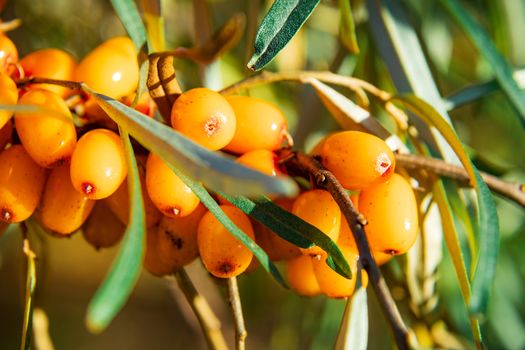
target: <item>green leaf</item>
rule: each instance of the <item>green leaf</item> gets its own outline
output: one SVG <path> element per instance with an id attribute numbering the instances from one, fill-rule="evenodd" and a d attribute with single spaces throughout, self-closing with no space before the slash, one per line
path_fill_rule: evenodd
<path id="1" fill-rule="evenodd" d="M 341 324 L 340 331 L 337 338 L 335 346 L 336 350 L 348 349 L 357 350 L 366 350 L 368 343 L 368 309 L 366 288 L 358 287 L 350 299 L 348 299 Z"/>
<path id="2" fill-rule="evenodd" d="M 411 110 L 437 129 L 443 136 L 450 145 L 460 160 L 468 174 L 471 182 L 477 192 L 477 196 L 479 223 L 479 247 L 477 263 L 472 285 L 472 295 L 469 302 L 470 312 L 476 316 L 485 313 L 491 288 L 495 273 L 497 256 L 499 244 L 499 227 L 496 209 L 494 201 L 489 189 L 481 177 L 478 171 L 471 162 L 460 141 L 452 128 L 439 114 L 432 106 L 414 95 L 402 95 L 393 99 L 403 103 Z"/>
<path id="3" fill-rule="evenodd" d="M 339 8 L 341 13 L 340 26 L 339 30 L 340 32 L 340 39 L 344 46 L 352 53 L 357 54 L 360 52 L 358 42 L 356 37 L 355 26 L 352 14 L 350 0 L 338 0 Z"/>
<path id="4" fill-rule="evenodd" d="M 121 21 L 138 51 L 146 44 L 147 36 L 145 27 L 139 13 L 138 9 L 134 0 L 111 0 L 114 9 Z"/>
<path id="5" fill-rule="evenodd" d="M 280 207 L 267 198 L 260 198 L 252 200 L 241 196 L 231 196 L 221 193 L 219 194 L 246 213 L 261 223 L 269 228 L 282 238 L 302 248 L 308 248 L 315 244 L 325 251 L 330 257 L 327 261 L 330 267 L 342 275 L 351 278 L 352 276 L 349 266 L 345 258 L 338 248 L 337 244 L 319 229 Z"/>
<path id="6" fill-rule="evenodd" d="M 469 103 L 471 103 L 480 99 L 491 93 L 499 90 L 499 84 L 495 81 L 490 81 L 485 83 L 474 85 L 460 90 L 444 98 L 444 102 L 445 106 L 448 111 L 458 108 Z"/>
<path id="7" fill-rule="evenodd" d="M 146 229 L 144 208 L 137 165 L 128 134 L 124 129 L 120 127 L 120 135 L 125 147 L 128 170 L 128 186 L 130 202 L 130 219 L 118 254 L 107 276 L 93 297 L 88 307 L 86 319 L 87 328 L 94 333 L 102 332 L 122 308 L 131 294 L 140 274 L 145 250 L 145 233 Z"/>
<path id="8" fill-rule="evenodd" d="M 255 39 L 254 49 L 254 53 L 248 64 L 248 68 L 256 71 L 261 69 L 269 63 L 287 44 L 297 32 L 308 18 L 318 4 L 320 0 L 276 0 L 264 18 L 260 26 Z"/>
<path id="9" fill-rule="evenodd" d="M 165 51 L 165 40 L 164 19 L 162 16 L 162 5 L 160 0 L 140 0 L 141 6 L 144 12 L 144 20 L 146 24 L 149 45 L 149 49 L 150 53 L 154 52 Z"/>
<path id="10" fill-rule="evenodd" d="M 287 177 L 272 177 L 238 164 L 232 160 L 223 156 L 218 152 L 212 152 L 197 144 L 171 128 L 152 119 L 117 101 L 103 95 L 97 94 L 84 84 L 82 89 L 90 94 L 106 113 L 118 124 L 128 132 L 143 145 L 192 179 L 203 183 L 212 190 L 241 195 L 281 194 L 287 196 L 294 196 L 297 192 L 297 185 L 293 180 Z"/>
<path id="11" fill-rule="evenodd" d="M 26 288 L 25 292 L 24 305 L 23 324 L 21 346 L 21 350 L 29 350 L 31 347 L 32 321 L 33 309 L 33 296 L 36 285 L 36 275 L 35 258 L 34 253 L 30 250 L 28 238 L 23 240 L 24 248 L 24 253 L 27 259 Z"/>
<path id="12" fill-rule="evenodd" d="M 513 77 L 513 69 L 509 63 L 497 49 L 491 39 L 480 25 L 474 21 L 474 20 L 456 0 L 443 0 L 441 2 L 472 42 L 479 52 L 482 55 L 492 68 L 496 79 L 501 87 L 515 107 L 519 114 L 521 122 L 525 127 L 525 93 L 519 87 Z"/>

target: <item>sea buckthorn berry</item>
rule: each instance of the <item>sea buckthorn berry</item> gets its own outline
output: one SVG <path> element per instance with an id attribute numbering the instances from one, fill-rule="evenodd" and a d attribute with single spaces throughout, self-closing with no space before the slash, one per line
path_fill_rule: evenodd
<path id="1" fill-rule="evenodd" d="M 148 229 L 146 235 L 146 248 L 144 260 L 143 264 L 146 270 L 153 275 L 158 276 L 162 276 L 170 274 L 174 271 L 173 267 L 160 259 L 158 252 L 159 247 L 158 242 L 159 230 L 155 227 L 151 227 L 153 228 Z"/>
<path id="2" fill-rule="evenodd" d="M 0 105 L 16 105 L 18 100 L 18 92 L 17 87 L 14 81 L 6 74 L 0 71 Z M 0 110 L 0 129 L 6 124 L 13 114 L 13 111 L 4 110 Z"/>
<path id="3" fill-rule="evenodd" d="M 184 217 L 172 218 L 165 216 L 162 217 L 158 226 L 158 246 L 157 250 L 160 259 L 171 266 L 175 269 L 186 265 L 193 261 L 199 254 L 197 242 L 197 232 L 200 221 L 208 210 L 201 204 L 189 215 Z"/>
<path id="4" fill-rule="evenodd" d="M 169 167 L 161 158 L 150 152 L 146 165 L 146 187 L 150 198 L 157 208 L 165 215 L 172 217 L 182 217 L 188 215 L 197 208 L 200 201 L 196 195 L 192 191 Z"/>
<path id="5" fill-rule="evenodd" d="M 86 56 L 79 64 L 76 70 L 76 80 L 84 82 L 95 91 L 113 98 L 118 99 L 123 97 L 135 91 L 137 87 L 139 78 L 139 69 L 135 49 L 131 40 L 126 37 L 118 37 L 107 40 L 97 47 Z"/>
<path id="6" fill-rule="evenodd" d="M 198 243 L 199 251 L 203 264 L 210 273 L 219 278 L 227 278 L 236 276 L 242 273 L 250 264 L 253 255 L 251 251 L 246 247 L 225 228 L 211 212 L 207 212 L 200 221 L 198 229 Z M 235 207 L 227 205 L 220 206 L 224 212 L 235 224 L 241 230 L 250 238 L 254 239 L 253 229 L 249 219 L 241 210 Z"/>
<path id="7" fill-rule="evenodd" d="M 95 249 L 106 248 L 113 246 L 119 242 L 124 235 L 126 227 L 108 207 L 104 201 L 96 201 L 95 205 L 88 218 L 82 227 L 82 232 L 85 239 L 88 243 L 92 245 Z"/>
<path id="8" fill-rule="evenodd" d="M 203 146 L 211 150 L 219 150 L 228 144 L 232 139 L 235 132 L 236 124 L 236 118 L 233 110 L 229 103 L 223 96 L 216 92 L 206 88 L 196 88 L 187 91 L 178 97 L 173 106 L 171 114 L 171 121 L 173 128 Z"/>
<path id="9" fill-rule="evenodd" d="M 8 37 L 1 33 L 0 34 L 0 73 L 5 73 L 10 74 L 15 71 L 15 65 L 18 61 L 18 51 L 15 45 Z"/>
<path id="10" fill-rule="evenodd" d="M 301 255 L 291 260 L 287 261 L 287 277 L 290 287 L 297 293 L 304 296 L 315 296 L 321 293 L 320 287 L 315 276 L 311 257 L 305 255 Z"/>
<path id="11" fill-rule="evenodd" d="M 0 153 L 6 146 L 6 145 L 12 142 L 12 134 L 13 128 L 12 123 L 13 122 L 9 121 L 2 127 L 0 127 Z"/>
<path id="12" fill-rule="evenodd" d="M 236 159 L 236 162 L 259 171 L 267 175 L 272 176 L 276 176 L 281 173 L 276 162 L 277 158 L 273 152 L 268 150 L 261 149 L 247 152 Z"/>
<path id="13" fill-rule="evenodd" d="M 51 48 L 42 49 L 32 52 L 20 60 L 20 64 L 24 71 L 25 77 L 39 77 L 51 79 L 66 80 L 73 80 L 77 64 L 73 56 L 63 50 Z M 37 87 L 44 90 L 51 91 L 63 97 L 67 96 L 71 90 L 67 88 L 56 85 L 48 84 L 38 84 Z"/>
<path id="14" fill-rule="evenodd" d="M 395 159 L 392 152 L 384 141 L 377 137 L 367 133 L 356 131 L 344 131 L 329 136 L 323 143 L 321 152 L 322 162 L 325 167 L 330 170 L 345 188 L 353 190 L 359 190 L 368 188 L 372 185 L 384 182 L 392 176 L 395 166 Z"/>
<path id="15" fill-rule="evenodd" d="M 79 140 L 71 158 L 71 178 L 74 188 L 81 193 L 85 194 L 89 199 L 100 199 L 108 197 L 115 192 L 124 180 L 127 174 L 127 168 L 124 150 L 122 142 L 119 136 L 113 132 L 105 129 L 94 129 L 83 135 Z"/>
<path id="16" fill-rule="evenodd" d="M 282 112 L 274 105 L 264 100 L 258 98 L 247 96 L 227 96 L 226 98 L 232 107 L 236 117 L 237 124 L 233 138 L 224 150 L 240 154 L 259 149 L 266 149 L 271 151 L 279 149 L 287 135 L 287 122 Z"/>
<path id="17" fill-rule="evenodd" d="M 35 210 L 40 200 L 46 177 L 45 169 L 39 166 L 33 160 L 27 153 L 22 145 L 15 145 L 3 151 L 0 155 L 0 220 L 10 223 L 15 223 L 23 221 L 29 217 Z"/>
<path id="18" fill-rule="evenodd" d="M 389 181 L 374 186 L 360 193 L 359 204 L 360 211 L 369 223 L 365 226 L 365 230 L 371 250 L 374 252 L 381 252 L 391 255 L 396 255 L 405 253 L 414 243 L 417 237 L 418 227 L 418 208 L 415 196 L 411 187 L 407 180 L 398 174 L 394 174 Z"/>
<path id="19" fill-rule="evenodd" d="M 304 192 L 297 197 L 292 208 L 292 213 L 314 226 L 327 235 L 334 241 L 337 241 L 339 235 L 341 216 L 341 212 L 337 204 L 328 191 L 318 189 Z M 315 246 L 307 249 L 301 249 L 303 254 L 314 255 L 320 254 L 324 252 L 320 247 Z"/>
<path id="20" fill-rule="evenodd" d="M 67 235 L 77 230 L 84 222 L 88 217 L 95 203 L 95 201 L 89 199 L 84 195 L 76 191 L 71 183 L 69 164 L 65 164 L 52 170 L 46 183 L 38 211 L 40 222 L 47 228 L 57 234 Z"/>
<path id="21" fill-rule="evenodd" d="M 33 159 L 42 167 L 53 167 L 61 164 L 70 159 L 76 144 L 77 140 L 76 130 L 69 110 L 63 99 L 58 95 L 52 92 L 38 89 L 34 89 L 29 91 L 20 98 L 19 104 L 26 105 L 33 105 L 42 108 L 42 111 L 32 113 L 28 112 L 16 112 L 14 117 L 16 129 L 19 137 L 24 147 Z"/>

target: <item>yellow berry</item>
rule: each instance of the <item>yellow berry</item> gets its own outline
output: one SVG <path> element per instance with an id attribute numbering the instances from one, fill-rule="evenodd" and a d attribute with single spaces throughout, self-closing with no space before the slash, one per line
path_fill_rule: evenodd
<path id="1" fill-rule="evenodd" d="M 277 158 L 273 152 L 262 149 L 247 152 L 236 159 L 236 162 L 259 171 L 267 175 L 272 176 L 276 176 L 281 173 L 276 162 Z"/>
<path id="2" fill-rule="evenodd" d="M 225 228 L 211 212 L 207 212 L 201 220 L 198 229 L 198 243 L 199 251 L 203 264 L 210 273 L 219 278 L 227 278 L 237 276 L 247 269 L 253 256 L 252 252 L 246 247 Z M 224 212 L 245 234 L 254 239 L 253 229 L 249 219 L 241 210 L 235 207 L 227 205 L 220 206 Z"/>
<path id="3" fill-rule="evenodd" d="M 5 73 L 10 74 L 16 70 L 15 66 L 18 61 L 18 51 L 14 43 L 5 35 L 0 32 L 0 73 Z"/>
<path id="4" fill-rule="evenodd" d="M 105 129 L 94 129 L 83 135 L 79 140 L 71 158 L 71 178 L 74 188 L 81 193 L 85 194 L 89 199 L 100 199 L 108 197 L 115 192 L 124 180 L 127 174 L 127 168 L 123 145 L 119 136 L 113 132 Z"/>
<path id="5" fill-rule="evenodd" d="M 312 260 L 309 256 L 301 255 L 291 260 L 287 261 L 287 277 L 290 287 L 297 293 L 304 296 L 314 296 L 320 294 L 321 292 L 320 288 L 313 270 Z"/>
<path id="6" fill-rule="evenodd" d="M 227 100 L 221 94 L 206 88 L 196 88 L 187 91 L 179 96 L 172 107 L 171 117 L 171 121 L 173 128 L 203 146 L 211 150 L 219 150 L 228 144 L 232 139 L 235 132 L 236 124 L 236 120 L 234 112 Z"/>
<path id="7" fill-rule="evenodd" d="M 173 267 L 169 264 L 161 260 L 158 252 L 159 246 L 158 242 L 159 232 L 155 226 L 147 230 L 146 237 L 146 248 L 144 260 L 143 264 L 146 270 L 150 273 L 156 276 L 162 276 L 167 275 L 175 271 L 174 270 Z"/>
<path id="8" fill-rule="evenodd" d="M 95 249 L 106 248 L 110 247 L 118 243 L 123 236 L 125 232 L 126 227 L 115 215 L 108 207 L 104 201 L 97 201 L 87 220 L 82 227 L 82 232 L 86 241 L 92 245 Z"/>
<path id="9" fill-rule="evenodd" d="M 61 164 L 70 159 L 77 141 L 77 137 L 75 127 L 69 110 L 63 99 L 58 95 L 52 92 L 38 89 L 34 89 L 29 91 L 20 98 L 19 104 L 24 105 L 33 105 L 43 109 L 36 113 L 24 112 L 16 112 L 14 117 L 16 129 L 19 137 L 24 147 L 33 159 L 42 167 L 53 167 Z"/>
<path id="10" fill-rule="evenodd" d="M 0 153 L 0 220 L 10 223 L 16 223 L 26 220 L 35 210 L 40 200 L 46 177 L 45 169 L 38 166 L 27 153 L 22 145 L 16 145 L 7 149 Z"/>
<path id="11" fill-rule="evenodd" d="M 8 121 L 4 126 L 0 128 L 0 152 L 2 152 L 6 146 L 8 144 L 12 142 L 12 137 L 13 127 L 11 121 Z"/>
<path id="12" fill-rule="evenodd" d="M 0 68 L 0 105 L 11 105 L 16 106 L 18 99 L 18 92 L 17 87 L 15 83 L 7 74 L 3 73 Z M 9 120 L 14 113 L 11 111 L 0 109 L 0 128 L 2 128 Z"/>

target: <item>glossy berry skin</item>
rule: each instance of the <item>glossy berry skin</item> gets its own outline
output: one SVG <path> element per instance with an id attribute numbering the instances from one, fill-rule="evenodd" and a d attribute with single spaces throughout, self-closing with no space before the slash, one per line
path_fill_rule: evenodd
<path id="1" fill-rule="evenodd" d="M 197 241 L 197 233 L 199 224 L 202 217 L 206 214 L 207 210 L 201 203 L 190 215 L 184 217 L 174 218 L 163 216 L 160 221 L 158 227 L 158 253 L 160 260 L 170 265 L 174 269 L 182 267 L 188 264 L 198 257 L 199 253 Z"/>
<path id="2" fill-rule="evenodd" d="M 375 252 L 381 252 L 388 255 L 396 255 L 405 253 L 414 243 L 417 237 L 418 227 L 418 208 L 415 196 L 411 187 L 407 180 L 398 174 L 394 174 L 389 181 L 372 187 L 360 193 L 359 204 L 360 211 L 364 215 L 368 222 L 365 229 L 371 250 Z"/>
<path id="3" fill-rule="evenodd" d="M 64 100 L 58 95 L 49 91 L 38 89 L 34 89 L 29 91 L 20 98 L 19 104 L 32 105 L 42 108 L 42 111 L 33 113 L 25 112 L 16 112 L 14 117 L 16 129 L 19 137 L 24 147 L 34 160 L 42 167 L 54 167 L 68 161 L 71 157 L 77 141 L 77 136 L 75 126 L 72 119 L 71 114 Z"/>
<path id="4" fill-rule="evenodd" d="M 38 216 L 43 226 L 55 233 L 63 235 L 68 235 L 80 228 L 90 214 L 96 202 L 89 199 L 84 195 L 76 191 L 71 183 L 69 164 L 65 164 L 52 170 L 48 177 L 44 190 L 38 211 Z"/>
<path id="5" fill-rule="evenodd" d="M 232 107 L 236 116 L 237 123 L 235 133 L 232 140 L 224 149 L 234 153 L 241 154 L 259 149 L 264 149 L 272 151 L 279 149 L 287 134 L 287 122 L 282 112 L 274 105 L 264 100 L 258 98 L 247 96 L 227 96 L 226 98 Z"/>
<path id="6" fill-rule="evenodd" d="M 215 217 L 211 212 L 207 212 L 200 221 L 198 229 L 198 244 L 200 256 L 203 263 L 207 270 L 213 275 L 220 278 L 227 278 L 237 276 L 246 270 L 250 263 L 253 256 L 252 252 L 231 234 Z M 254 232 L 248 216 L 239 209 L 229 205 L 220 205 L 221 208 L 228 217 L 234 222 L 236 226 L 252 239 L 254 239 Z"/>
<path id="7" fill-rule="evenodd" d="M 327 235 L 334 241 L 337 241 L 339 235 L 341 216 L 341 212 L 337 204 L 328 191 L 318 189 L 304 192 L 297 197 L 292 208 L 292 213 L 314 226 Z M 319 247 L 315 246 L 307 249 L 301 249 L 302 253 L 314 256 L 325 252 Z"/>
<path id="8" fill-rule="evenodd" d="M 346 131 L 332 134 L 323 142 L 321 151 L 322 163 L 327 169 L 331 171 L 344 187 L 351 190 L 360 190 L 365 189 L 373 185 L 385 182 L 392 176 L 395 166 L 395 159 L 392 152 L 384 141 L 377 137 L 367 133 L 356 131 Z"/>
<path id="9" fill-rule="evenodd" d="M 177 130 L 200 145 L 211 150 L 219 150 L 228 144 L 232 139 L 234 135 L 236 126 L 236 118 L 233 110 L 229 103 L 223 96 L 216 92 L 206 88 L 196 88 L 187 91 L 179 96 L 172 107 L 171 118 L 172 127 Z"/>
<path id="10" fill-rule="evenodd" d="M 182 217 L 191 214 L 197 207 L 200 201 L 196 195 L 192 191 L 169 167 L 161 158 L 150 152 L 146 165 L 146 186 L 149 196 L 156 207 L 165 215 L 172 217 Z"/>
<path id="11" fill-rule="evenodd" d="M 8 121 L 4 126 L 0 128 L 0 152 L 2 152 L 6 146 L 8 144 L 12 142 L 12 140 L 13 126 L 11 121 Z"/>
<path id="12" fill-rule="evenodd" d="M 82 227 L 82 233 L 85 240 L 97 250 L 113 246 L 119 242 L 124 235 L 126 227 L 115 215 L 108 207 L 104 201 L 96 201 L 96 203 L 88 218 Z"/>
<path id="13" fill-rule="evenodd" d="M 105 129 L 94 129 L 83 135 L 79 140 L 71 158 L 71 179 L 74 187 L 78 192 L 82 193 L 91 199 L 99 199 L 106 198 L 115 192 L 124 180 L 127 174 L 127 168 L 124 150 L 122 142 L 119 136 L 113 132 Z"/>
<path id="14" fill-rule="evenodd" d="M 0 73 L 6 73 L 10 75 L 16 69 L 14 65 L 18 62 L 18 51 L 14 43 L 4 34 L 0 33 Z"/>
<path id="15" fill-rule="evenodd" d="M 320 287 L 315 276 L 311 257 L 305 255 L 301 255 L 291 260 L 287 261 L 287 279 L 291 288 L 298 294 L 304 296 L 315 296 L 321 293 Z"/>
<path id="16" fill-rule="evenodd" d="M 159 232 L 155 227 L 151 227 L 153 228 L 148 229 L 146 235 L 146 245 L 144 261 L 143 263 L 146 270 L 150 273 L 155 276 L 162 276 L 170 274 L 174 271 L 173 267 L 169 264 L 160 259 L 158 252 L 158 248 L 159 246 L 158 242 Z"/>
<path id="17" fill-rule="evenodd" d="M 46 175 L 45 169 L 39 166 L 33 160 L 27 153 L 22 145 L 14 145 L 0 153 L 0 220 L 10 223 L 16 223 L 26 220 L 35 210 L 40 200 L 44 186 Z"/>
<path id="18" fill-rule="evenodd" d="M 277 158 L 273 152 L 268 150 L 262 149 L 250 151 L 240 156 L 236 161 L 238 163 L 259 171 L 267 175 L 272 176 L 277 176 L 281 173 L 276 162 Z"/>
<path id="19" fill-rule="evenodd" d="M 0 72 L 0 105 L 16 105 L 18 100 L 18 91 L 15 83 L 7 74 Z M 4 110 L 0 110 L 0 128 L 2 128 L 10 119 L 13 114 L 13 111 Z"/>
<path id="20" fill-rule="evenodd" d="M 118 99 L 123 97 L 135 91 L 137 87 L 139 78 L 139 69 L 134 46 L 131 40 L 126 37 L 115 37 L 104 42 L 89 53 L 79 64 L 76 70 L 76 80 L 85 82 L 91 88 L 95 91 L 113 98 Z"/>

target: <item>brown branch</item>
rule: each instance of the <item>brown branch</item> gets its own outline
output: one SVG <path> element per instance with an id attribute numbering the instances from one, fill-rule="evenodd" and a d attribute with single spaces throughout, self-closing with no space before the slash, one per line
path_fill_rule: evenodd
<path id="1" fill-rule="evenodd" d="M 211 349 L 226 350 L 228 349 L 226 342 L 221 331 L 221 323 L 211 309 L 205 298 L 200 294 L 199 294 L 185 270 L 181 267 L 175 274 L 176 279 L 179 286 L 195 314 L 201 326 L 208 344 Z"/>
<path id="2" fill-rule="evenodd" d="M 235 323 L 236 343 L 236 350 L 245 350 L 245 340 L 248 334 L 245 326 L 241 303 L 239 293 L 236 277 L 232 277 L 227 279 L 228 291 L 229 303 L 231 307 Z"/>
<path id="3" fill-rule="evenodd" d="M 285 151 L 290 153 L 287 155 L 283 154 L 281 158 L 286 158 L 285 166 L 293 173 L 300 174 L 304 176 L 311 176 L 315 179 L 318 186 L 330 192 L 334 199 L 337 203 L 350 226 L 352 232 L 359 251 L 360 261 L 363 267 L 368 272 L 369 280 L 372 285 L 392 330 L 397 345 L 400 350 L 408 349 L 408 332 L 386 283 L 379 269 L 374 260 L 369 247 L 365 233 L 364 228 L 366 224 L 366 220 L 363 215 L 358 212 L 350 199 L 349 195 L 332 173 L 324 168 L 317 160 L 309 156 L 297 152 Z"/>
<path id="4" fill-rule="evenodd" d="M 431 172 L 436 175 L 443 176 L 453 179 L 466 185 L 472 185 L 469 177 L 465 169 L 459 166 L 453 165 L 439 159 L 417 155 L 401 154 L 396 154 L 396 163 L 407 169 L 423 169 Z M 519 205 L 525 208 L 525 185 L 518 183 L 505 181 L 484 172 L 480 172 L 483 179 L 491 190 L 496 193 L 513 201 Z"/>
<path id="5" fill-rule="evenodd" d="M 32 77 L 30 78 L 26 78 L 16 81 L 17 87 L 22 87 L 33 84 L 50 84 L 64 87 L 69 89 L 76 90 L 81 90 L 81 83 L 73 81 L 65 80 L 52 79 L 40 77 Z"/>

